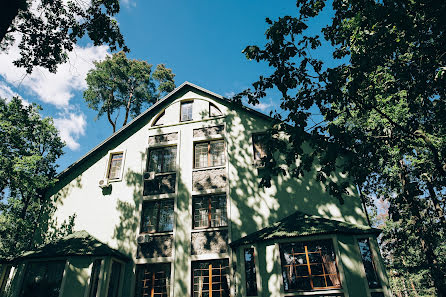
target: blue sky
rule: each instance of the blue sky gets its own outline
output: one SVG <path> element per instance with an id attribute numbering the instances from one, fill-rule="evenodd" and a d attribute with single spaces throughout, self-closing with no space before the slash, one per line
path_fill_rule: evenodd
<path id="1" fill-rule="evenodd" d="M 121 11 L 117 18 L 131 52 L 128 57 L 145 60 L 154 65 L 164 63 L 176 73 L 175 81 L 178 86 L 186 80 L 224 96 L 230 96 L 250 86 L 259 76 L 269 71 L 267 65 L 247 60 L 241 51 L 250 44 L 261 45 L 265 43 L 264 33 L 267 28 L 265 21 L 266 16 L 272 19 L 286 15 L 296 15 L 295 1 L 286 0 L 278 1 L 216 1 L 192 0 L 188 1 L 174 0 L 163 1 L 143 0 L 127 0 L 122 2 Z M 17 48 L 11 48 L 7 54 L 0 54 L 0 96 L 7 97 L 18 94 L 27 102 L 33 102 L 43 106 L 43 116 L 53 116 L 56 125 L 67 144 L 64 155 L 58 161 L 61 171 L 113 133 L 112 128 L 104 117 L 95 121 L 96 113 L 88 108 L 82 97 L 82 92 L 86 88 L 85 79 L 86 74 L 93 66 L 92 61 L 104 58 L 109 52 L 106 46 L 94 47 L 86 41 L 80 43 L 70 55 L 70 63 L 60 66 L 57 74 L 51 74 L 39 68 L 30 75 L 25 75 L 23 70 L 14 68 L 11 63 L 17 55 Z M 267 114 L 279 100 L 272 95 L 255 108 Z M 322 17 L 312 23 L 311 31 L 317 32 L 330 16 L 329 9 Z M 318 53 L 326 62 L 331 60 L 329 51 L 323 48 Z"/>

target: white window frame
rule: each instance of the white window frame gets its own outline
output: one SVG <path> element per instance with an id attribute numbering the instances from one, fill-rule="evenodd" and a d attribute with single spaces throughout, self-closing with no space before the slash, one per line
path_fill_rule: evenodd
<path id="1" fill-rule="evenodd" d="M 179 121 L 180 123 L 185 122 L 189 122 L 194 120 L 194 105 L 193 107 L 194 100 L 190 100 L 189 99 L 181 101 L 180 100 L 180 104 Z M 191 119 L 186 120 L 182 120 L 182 105 L 188 103 L 192 104 Z"/>
<path id="2" fill-rule="evenodd" d="M 122 149 L 120 150 L 112 150 L 108 152 L 107 158 L 107 162 L 105 170 L 104 178 L 103 179 L 108 183 L 121 182 L 123 178 L 123 174 L 125 165 L 126 155 L 126 149 Z M 119 178 L 109 179 L 109 173 L 112 157 L 112 156 L 117 154 L 121 154 L 122 152 L 122 156 L 123 154 L 121 166 L 119 174 Z"/>

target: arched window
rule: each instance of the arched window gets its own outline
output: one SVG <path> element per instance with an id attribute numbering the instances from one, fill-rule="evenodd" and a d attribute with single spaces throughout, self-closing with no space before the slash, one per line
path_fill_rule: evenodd
<path id="1" fill-rule="evenodd" d="M 153 123 L 152 127 L 153 126 L 159 126 L 165 124 L 165 111 L 162 111 L 158 116 Z"/>
<path id="2" fill-rule="evenodd" d="M 209 115 L 210 117 L 221 116 L 222 114 L 222 113 L 219 108 L 212 103 L 209 103 Z"/>

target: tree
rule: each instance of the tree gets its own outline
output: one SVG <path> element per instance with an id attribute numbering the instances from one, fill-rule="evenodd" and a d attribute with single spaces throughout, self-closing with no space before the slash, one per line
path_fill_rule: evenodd
<path id="1" fill-rule="evenodd" d="M 120 47 L 128 51 L 124 43 L 124 39 L 119 29 L 118 24 L 114 17 L 120 10 L 119 0 L 93 0 L 89 1 L 55 0 L 41 0 L 37 1 L 25 0 L 14 0 L 5 5 L 0 12 L 0 50 L 6 50 L 17 40 L 19 42 L 20 58 L 13 63 L 17 66 L 26 68 L 29 74 L 35 66 L 42 66 L 52 72 L 57 71 L 57 65 L 67 61 L 67 52 L 72 51 L 77 41 L 87 35 L 92 41 L 94 45 L 108 44 L 112 51 Z"/>
<path id="2" fill-rule="evenodd" d="M 283 131 L 289 135 L 290 145 L 283 145 L 276 141 L 270 142 L 270 151 L 280 150 L 287 154 L 287 164 L 293 164 L 299 158 L 299 165 L 287 170 L 270 154 L 263 159 L 266 169 L 262 184 L 268 186 L 271 173 L 288 173 L 298 178 L 310 170 L 314 162 L 320 164 L 318 179 L 326 183 L 328 191 L 340 200 L 347 199 L 346 183 L 328 182 L 328 177 L 337 172 L 346 172 L 367 198 L 380 197 L 389 200 L 389 221 L 384 233 L 385 247 L 396 265 L 427 270 L 429 277 L 439 296 L 446 295 L 445 274 L 446 268 L 445 257 L 446 105 L 445 45 L 446 23 L 444 17 L 446 6 L 444 1 L 416 1 L 332 0 L 333 17 L 322 30 L 322 36 L 307 34 L 308 23 L 317 18 L 327 3 L 325 0 L 297 0 L 298 16 L 286 16 L 274 21 L 267 19 L 269 27 L 266 32 L 267 44 L 263 47 L 249 46 L 243 51 L 249 59 L 268 62 L 274 71 L 269 76 L 262 76 L 248 89 L 233 98 L 238 101 L 246 95 L 250 104 L 256 104 L 273 88 L 281 93 L 281 108 L 287 116 L 273 115 L 278 122 L 271 134 Z M 330 43 L 335 66 L 329 66 L 314 53 L 323 43 Z M 308 125 L 313 113 L 321 114 L 322 121 L 315 125 Z M 303 150 L 303 142 L 312 149 Z"/>
<path id="3" fill-rule="evenodd" d="M 123 51 L 110 56 L 106 57 L 105 61 L 94 62 L 95 68 L 91 69 L 87 75 L 86 79 L 88 87 L 84 93 L 84 97 L 89 107 L 98 112 L 97 119 L 106 114 L 109 122 L 112 126 L 114 132 L 116 131 L 117 123 L 121 110 L 125 111 L 122 127 L 127 124 L 129 117 L 132 118 L 140 114 L 141 110 L 144 106 L 153 104 L 159 99 L 162 94 L 172 91 L 175 87 L 174 80 L 174 75 L 170 69 L 166 68 L 164 64 L 158 65 L 152 75 L 152 66 L 145 61 L 135 60 L 129 60 Z M 154 83 L 157 82 L 158 86 Z"/>
<path id="4" fill-rule="evenodd" d="M 35 243 L 33 239 L 37 237 L 44 238 L 47 230 L 42 225 L 42 214 L 50 211 L 53 205 L 44 192 L 56 182 L 56 159 L 63 154 L 62 149 L 64 145 L 60 138 L 51 118 L 41 118 L 39 114 L 40 107 L 31 105 L 25 107 L 19 98 L 15 97 L 8 103 L 5 99 L 0 99 L 0 227 L 0 258 L 11 257 L 33 247 Z"/>

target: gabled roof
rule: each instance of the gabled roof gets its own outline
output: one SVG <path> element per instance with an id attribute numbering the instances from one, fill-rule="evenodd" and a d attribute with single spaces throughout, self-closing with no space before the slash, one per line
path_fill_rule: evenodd
<path id="1" fill-rule="evenodd" d="M 382 231 L 378 229 L 335 220 L 328 219 L 317 216 L 311 215 L 296 211 L 295 213 L 277 222 L 270 226 L 250 234 L 235 241 L 230 244 L 233 247 L 252 243 L 260 241 L 274 240 L 294 237 L 315 235 L 324 234 L 378 234 Z"/>
<path id="2" fill-rule="evenodd" d="M 125 260 L 130 260 L 130 257 L 116 250 L 101 242 L 92 236 L 86 231 L 82 230 L 62 238 L 56 241 L 42 246 L 33 251 L 27 251 L 15 259 L 15 261 L 19 260 L 28 259 L 61 257 L 74 256 L 99 256 L 97 257 L 111 256 Z"/>
<path id="3" fill-rule="evenodd" d="M 248 107 L 241 105 L 239 105 L 228 99 L 220 95 L 215 93 L 196 85 L 186 81 L 155 103 L 125 126 L 122 127 L 106 139 L 64 170 L 58 175 L 59 180 L 60 179 L 68 174 L 76 167 L 90 157 L 94 153 L 99 150 L 108 143 L 115 139 L 119 136 L 122 135 L 132 127 L 136 125 L 140 121 L 148 116 L 160 106 L 174 96 L 187 88 L 196 90 L 209 95 L 215 99 L 223 101 L 227 104 L 240 108 L 256 116 L 261 117 L 268 120 L 272 120 L 274 119 L 262 113 Z"/>

